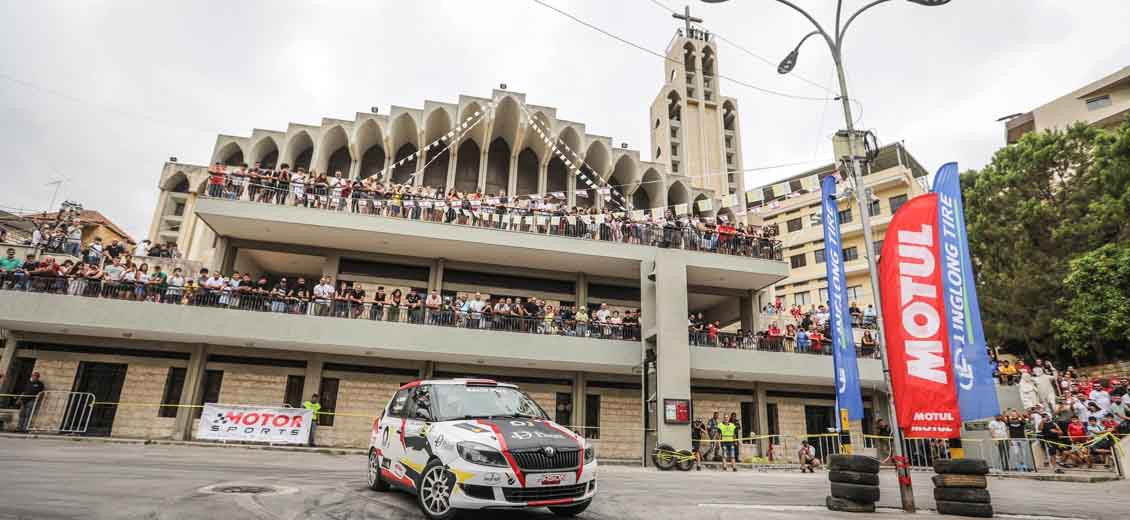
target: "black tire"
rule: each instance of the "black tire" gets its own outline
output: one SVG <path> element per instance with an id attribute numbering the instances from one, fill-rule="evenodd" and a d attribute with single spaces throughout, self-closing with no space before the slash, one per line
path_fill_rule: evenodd
<path id="1" fill-rule="evenodd" d="M 586 510 L 591 503 L 591 500 L 567 506 L 559 506 L 547 507 L 554 515 L 564 517 L 572 517 L 580 514 Z"/>
<path id="2" fill-rule="evenodd" d="M 696 462 L 693 452 L 686 450 L 680 450 L 678 453 L 678 457 L 676 465 L 677 468 L 682 471 L 690 471 L 694 466 Z"/>
<path id="3" fill-rule="evenodd" d="M 991 497 L 988 489 L 972 488 L 946 488 L 936 487 L 934 490 L 934 497 L 936 501 L 975 503 L 982 503 L 987 504 L 991 503 Z"/>
<path id="4" fill-rule="evenodd" d="M 987 489 L 987 478 L 983 475 L 968 475 L 946 474 L 944 475 L 934 475 L 932 479 L 934 486 L 940 488 L 972 488 Z"/>
<path id="5" fill-rule="evenodd" d="M 862 503 L 831 496 L 826 496 L 826 507 L 830 510 L 835 511 L 859 513 L 873 513 L 875 510 L 875 503 Z"/>
<path id="6" fill-rule="evenodd" d="M 851 471 L 830 471 L 828 476 L 829 481 L 833 482 L 877 486 L 879 483 L 879 478 L 877 474 L 869 473 L 863 473 Z"/>
<path id="7" fill-rule="evenodd" d="M 860 455 L 844 455 L 837 454 L 829 456 L 828 466 L 831 471 L 851 471 L 855 472 L 876 474 L 879 472 L 880 464 L 879 460 L 874 458 Z"/>
<path id="8" fill-rule="evenodd" d="M 936 474 L 976 475 L 985 475 L 989 473 L 989 467 L 986 461 L 979 459 L 939 459 L 934 461 L 933 467 Z"/>
<path id="9" fill-rule="evenodd" d="M 416 484 L 416 501 L 425 517 L 431 520 L 450 520 L 458 514 L 458 510 L 450 506 L 448 502 L 455 485 L 455 476 L 438 459 L 433 459 L 425 467 L 418 478 Z M 431 494 L 435 491 L 439 494 Z"/>
<path id="10" fill-rule="evenodd" d="M 368 457 L 367 480 L 368 488 L 374 491 L 387 491 L 390 487 L 388 483 L 381 478 L 380 469 L 380 462 L 375 449 L 370 449 Z"/>
<path id="11" fill-rule="evenodd" d="M 946 501 L 936 501 L 938 513 L 945 515 L 956 515 L 960 516 L 989 518 L 993 516 L 993 509 L 991 504 L 983 503 L 952 502 Z"/>
<path id="12" fill-rule="evenodd" d="M 652 454 L 652 462 L 659 470 L 666 471 L 670 470 L 676 466 L 676 450 L 668 444 L 658 444 Z"/>
<path id="13" fill-rule="evenodd" d="M 831 492 L 831 496 L 848 500 L 860 503 L 873 503 L 878 501 L 880 497 L 880 488 L 877 486 L 832 482 L 830 484 Z"/>

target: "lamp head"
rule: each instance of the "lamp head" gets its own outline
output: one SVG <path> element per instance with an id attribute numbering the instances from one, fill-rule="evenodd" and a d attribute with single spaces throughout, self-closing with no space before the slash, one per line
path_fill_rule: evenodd
<path id="1" fill-rule="evenodd" d="M 907 0 L 910 2 L 921 5 L 930 7 L 939 6 L 946 4 L 950 2 L 950 0 Z"/>
<path id="2" fill-rule="evenodd" d="M 777 69 L 777 72 L 782 75 L 790 73 L 795 68 L 799 53 L 799 48 L 792 51 L 782 60 Z"/>

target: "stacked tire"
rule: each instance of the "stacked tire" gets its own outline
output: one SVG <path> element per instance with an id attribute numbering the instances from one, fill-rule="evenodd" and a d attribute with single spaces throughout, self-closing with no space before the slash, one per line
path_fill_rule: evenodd
<path id="1" fill-rule="evenodd" d="M 986 461 L 978 459 L 940 459 L 935 461 L 933 467 L 936 474 L 933 478 L 934 487 L 934 496 L 938 513 L 945 515 L 951 515 L 988 518 L 993 516 L 993 509 L 991 503 L 991 496 L 987 488 L 987 475 L 989 471 Z"/>
<path id="2" fill-rule="evenodd" d="M 829 478 L 831 491 L 830 496 L 826 497 L 826 505 L 829 510 L 848 512 L 875 512 L 875 503 L 880 499 L 879 480 L 878 474 L 880 467 L 879 461 L 871 457 L 856 455 L 831 455 L 829 459 Z"/>

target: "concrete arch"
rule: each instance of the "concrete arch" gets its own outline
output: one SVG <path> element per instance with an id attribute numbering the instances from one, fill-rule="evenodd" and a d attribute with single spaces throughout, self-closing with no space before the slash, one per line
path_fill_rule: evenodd
<path id="1" fill-rule="evenodd" d="M 519 196 L 526 195 L 537 192 L 540 163 L 539 156 L 532 148 L 527 146 L 517 155 L 517 179 L 515 195 Z"/>
<path id="2" fill-rule="evenodd" d="M 611 169 L 611 152 L 607 145 L 601 140 L 594 140 L 588 147 L 584 156 L 584 163 L 594 170 L 600 176 L 601 180 L 606 180 Z"/>
<path id="3" fill-rule="evenodd" d="M 701 63 L 703 74 L 711 76 L 715 74 L 716 66 L 716 55 L 713 49 L 708 45 L 703 47 Z"/>
<path id="4" fill-rule="evenodd" d="M 416 121 L 411 114 L 404 112 L 397 116 L 390 125 L 390 130 L 391 150 L 399 150 L 404 144 L 411 144 L 418 148 L 419 146 L 418 126 Z"/>
<path id="5" fill-rule="evenodd" d="M 248 163 L 253 166 L 258 162 L 262 168 L 272 169 L 279 165 L 278 161 L 279 157 L 279 147 L 277 141 L 271 136 L 262 136 L 251 148 L 251 154 Z"/>
<path id="6" fill-rule="evenodd" d="M 667 190 L 666 206 L 674 209 L 673 207 L 678 204 L 690 204 L 691 200 L 690 190 L 680 181 L 674 181 Z"/>
<path id="7" fill-rule="evenodd" d="M 479 121 L 477 127 L 475 124 L 479 117 L 484 115 L 482 106 L 477 102 L 472 101 L 465 106 L 460 113 L 458 120 L 454 124 L 459 131 L 456 135 L 464 135 L 463 140 L 472 140 L 480 150 L 484 147 L 483 137 L 485 133 L 485 122 Z M 461 148 L 462 141 L 455 144 Z M 474 116 L 477 112 L 480 116 Z"/>
<path id="8" fill-rule="evenodd" d="M 159 186 L 162 191 L 166 191 L 180 193 L 189 193 L 191 190 L 189 178 L 185 172 L 179 170 L 174 173 L 162 181 Z"/>
<path id="9" fill-rule="evenodd" d="M 583 142 L 579 132 L 572 126 L 567 125 L 559 132 L 554 143 L 567 160 L 573 163 L 577 162 L 573 155 L 574 154 L 580 155 L 581 153 Z M 568 146 L 568 149 L 561 144 L 563 143 Z"/>
<path id="10" fill-rule="evenodd" d="M 495 106 L 490 139 L 491 145 L 493 148 L 495 139 L 502 138 L 509 148 L 514 148 L 520 128 L 521 114 L 521 110 L 516 100 L 510 96 L 504 96 L 499 100 Z"/>
<path id="11" fill-rule="evenodd" d="M 447 135 L 452 129 L 452 124 L 450 112 L 446 108 L 440 107 L 430 111 L 425 119 L 425 142 L 423 146 L 432 146 L 424 151 L 425 167 L 424 177 L 422 181 L 425 186 L 443 189 L 446 185 L 447 174 L 452 151 L 449 145 L 455 141 L 451 138 L 438 141 L 436 140 Z"/>
<path id="12" fill-rule="evenodd" d="M 384 132 L 380 124 L 375 119 L 367 119 L 358 126 L 354 134 L 353 142 L 354 156 L 359 157 L 361 162 L 358 174 L 359 178 L 364 179 L 380 173 L 384 169 L 387 155 L 384 143 Z"/>
<path id="13" fill-rule="evenodd" d="M 657 170 L 653 168 L 648 168 L 644 173 L 632 192 L 632 204 L 635 209 L 650 209 L 665 206 L 665 194 L 663 178 Z"/>
<path id="14" fill-rule="evenodd" d="M 459 146 L 456 156 L 457 161 L 455 174 L 454 187 L 458 192 L 467 193 L 475 193 L 478 189 L 478 176 L 480 167 L 481 151 L 477 143 L 474 139 L 465 139 Z"/>
<path id="15" fill-rule="evenodd" d="M 688 40 L 683 47 L 684 70 L 689 73 L 693 73 L 697 70 L 696 63 L 696 50 L 693 44 Z"/>
<path id="16" fill-rule="evenodd" d="M 295 171 L 299 168 L 306 170 L 310 168 L 312 156 L 314 149 L 314 142 L 312 137 L 308 131 L 301 130 L 292 136 L 287 143 L 283 155 L 283 163 L 290 164 Z"/>
<path id="17" fill-rule="evenodd" d="M 530 118 L 531 120 L 526 126 L 526 134 L 523 140 L 524 146 L 539 158 L 541 164 L 548 161 L 548 154 L 549 146 L 544 139 L 551 139 L 552 127 L 548 117 L 542 111 L 533 111 Z M 537 134 L 536 127 L 542 131 L 542 135 Z"/>
<path id="18" fill-rule="evenodd" d="M 610 172 L 608 176 L 608 182 L 616 187 L 616 189 L 622 192 L 627 192 L 629 186 L 637 182 L 639 175 L 639 165 L 633 156 L 628 154 L 623 154 L 617 159 L 614 167 Z"/>
<path id="19" fill-rule="evenodd" d="M 335 125 L 322 134 L 316 154 L 318 158 L 315 169 L 319 171 L 325 171 L 328 176 L 333 176 L 337 172 L 341 172 L 343 177 L 349 177 L 353 158 L 349 148 L 349 140 L 347 132 L 341 125 Z"/>
<path id="20" fill-rule="evenodd" d="M 498 136 L 493 139 L 488 150 L 484 195 L 495 195 L 506 191 L 509 187 L 511 148 L 504 137 Z"/>
<path id="21" fill-rule="evenodd" d="M 393 151 L 391 181 L 398 183 L 407 183 L 415 171 L 419 157 L 415 154 L 419 149 L 419 142 L 418 128 L 415 120 L 409 113 L 405 112 L 396 117 L 390 127 L 391 147 L 389 151 Z"/>
<path id="22" fill-rule="evenodd" d="M 213 159 L 212 163 L 219 162 L 228 166 L 238 166 L 245 162 L 246 155 L 241 145 L 233 139 L 218 147 Z"/>
<path id="23" fill-rule="evenodd" d="M 722 114 L 724 130 L 729 130 L 731 131 L 736 130 L 736 124 L 737 114 L 736 107 L 732 100 L 727 100 L 723 102 L 722 108 L 723 108 Z"/>

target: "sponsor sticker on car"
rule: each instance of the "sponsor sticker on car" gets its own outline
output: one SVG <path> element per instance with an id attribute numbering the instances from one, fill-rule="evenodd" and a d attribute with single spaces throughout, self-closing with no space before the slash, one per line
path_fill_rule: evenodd
<path id="1" fill-rule="evenodd" d="M 574 475 L 565 473 L 546 473 L 542 474 L 532 474 L 527 477 L 527 485 L 533 487 L 557 486 L 572 483 L 571 481 Z"/>

